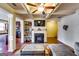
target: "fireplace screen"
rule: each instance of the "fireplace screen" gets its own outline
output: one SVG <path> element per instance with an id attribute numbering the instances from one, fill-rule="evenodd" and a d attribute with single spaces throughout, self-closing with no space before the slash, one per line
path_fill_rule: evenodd
<path id="1" fill-rule="evenodd" d="M 44 33 L 36 33 L 34 34 L 35 38 L 35 43 L 44 43 Z"/>

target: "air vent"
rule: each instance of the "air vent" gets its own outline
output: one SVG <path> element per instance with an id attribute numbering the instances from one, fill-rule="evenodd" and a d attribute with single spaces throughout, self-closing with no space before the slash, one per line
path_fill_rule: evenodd
<path id="1" fill-rule="evenodd" d="M 14 6 L 16 6 L 16 4 L 14 3 L 11 4 Z"/>

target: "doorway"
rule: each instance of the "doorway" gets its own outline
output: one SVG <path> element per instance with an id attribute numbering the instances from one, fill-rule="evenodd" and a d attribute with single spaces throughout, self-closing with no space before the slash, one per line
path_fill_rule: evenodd
<path id="1" fill-rule="evenodd" d="M 50 44 L 57 44 L 58 42 L 57 38 L 58 26 L 57 20 L 47 20 L 46 24 L 47 32 L 47 42 Z"/>
<path id="2" fill-rule="evenodd" d="M 16 49 L 19 49 L 21 46 L 21 30 L 20 25 L 21 27 L 20 21 L 16 21 Z"/>

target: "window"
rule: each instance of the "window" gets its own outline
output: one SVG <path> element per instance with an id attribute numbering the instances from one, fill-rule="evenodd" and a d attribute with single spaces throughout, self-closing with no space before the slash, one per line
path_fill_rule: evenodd
<path id="1" fill-rule="evenodd" d="M 5 31 L 5 23 L 1 23 L 0 21 L 0 31 Z"/>
<path id="2" fill-rule="evenodd" d="M 7 29 L 9 28 L 7 28 L 8 22 L 7 21 L 1 20 L 0 23 L 0 33 L 7 33 Z"/>

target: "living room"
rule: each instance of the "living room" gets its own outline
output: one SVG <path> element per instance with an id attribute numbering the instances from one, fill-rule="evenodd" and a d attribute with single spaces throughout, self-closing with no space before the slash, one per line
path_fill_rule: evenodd
<path id="1" fill-rule="evenodd" d="M 0 3 L 0 16 L 1 14 L 0 18 L 1 18 L 3 22 L 4 27 L 3 25 L 1 29 L 2 32 L 3 29 L 7 31 L 3 31 L 3 33 L 0 32 L 2 34 L 7 34 L 8 36 L 8 40 L 6 40 L 7 41 L 6 45 L 5 45 L 5 41 L 4 40 L 4 44 L 6 49 L 6 52 L 5 49 L 2 47 L 3 45 L 1 45 L 1 55 L 7 55 L 22 56 L 26 56 L 30 55 L 35 56 L 37 55 L 38 56 L 42 55 L 40 56 L 74 56 L 78 55 L 77 50 L 78 48 L 76 50 L 74 45 L 76 44 L 78 46 L 78 32 L 77 34 L 78 30 L 78 15 L 79 11 L 78 12 L 79 6 L 79 4 L 77 3 L 72 3 L 74 4 L 69 3 L 65 4 L 67 3 L 4 3 L 6 4 Z M 5 28 L 4 22 L 5 24 L 7 23 L 9 25 L 7 26 L 9 27 Z M 3 21 L 3 20 L 7 20 L 5 21 Z M 4 36 L 3 38 L 5 39 Z M 68 22 L 67 20 L 68 18 Z M 77 29 L 75 29 L 76 27 Z M 4 49 L 4 51 L 2 50 Z"/>

